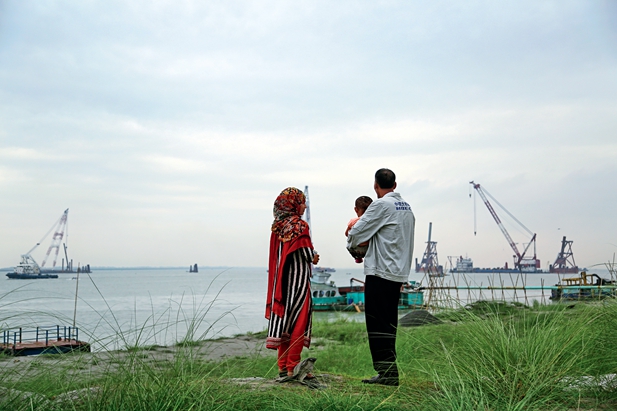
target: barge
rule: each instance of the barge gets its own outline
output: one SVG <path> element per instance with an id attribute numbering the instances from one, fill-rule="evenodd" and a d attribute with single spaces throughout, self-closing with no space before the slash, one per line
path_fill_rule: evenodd
<path id="1" fill-rule="evenodd" d="M 563 278 L 560 283 L 555 285 L 551 290 L 551 295 L 550 299 L 555 301 L 566 300 L 564 301 L 594 300 L 617 297 L 617 286 L 614 281 L 604 279 L 595 274 L 588 274 L 584 271 L 577 277 Z"/>

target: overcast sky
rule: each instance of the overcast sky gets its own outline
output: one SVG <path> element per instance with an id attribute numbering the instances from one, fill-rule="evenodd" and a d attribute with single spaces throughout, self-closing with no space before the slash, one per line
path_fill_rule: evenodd
<path id="1" fill-rule="evenodd" d="M 452 255 L 469 255 L 477 266 L 512 265 L 512 251 L 483 204 L 478 200 L 476 237 L 469 180 L 478 182 L 538 237 L 538 255 L 544 268 L 554 261 L 563 235 L 572 240 L 576 262 L 581 266 L 607 262 L 617 250 L 617 1 L 517 1 L 503 2 L 443 1 L 46 1 L 0 0 L 0 267 L 11 266 L 45 234 L 68 207 L 68 249 L 73 261 L 97 266 L 184 265 L 266 266 L 273 200 L 284 187 L 309 185 L 315 245 L 324 265 L 340 268 L 356 265 L 345 249 L 344 231 L 357 196 L 371 195 L 375 169 L 389 167 L 397 174 L 398 190 L 411 205 L 416 217 L 415 258 L 423 254 L 430 221 L 442 264 Z M 530 236 L 512 225 L 506 226 L 520 247 Z M 33 254 L 40 263 L 51 241 L 51 235 Z"/>

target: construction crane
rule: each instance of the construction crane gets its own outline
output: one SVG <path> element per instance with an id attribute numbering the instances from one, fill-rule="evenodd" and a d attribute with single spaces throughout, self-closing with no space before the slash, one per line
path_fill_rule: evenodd
<path id="1" fill-rule="evenodd" d="M 68 213 L 69 209 L 67 208 L 62 215 L 55 226 L 56 228 L 54 234 L 52 238 L 52 242 L 46 253 L 46 255 L 41 265 L 41 269 L 44 267 L 51 253 L 52 249 L 56 249 L 55 250 L 54 258 L 52 268 L 56 267 L 56 263 L 60 247 L 64 234 L 67 222 Z M 68 262 L 68 256 L 67 258 L 67 264 Z"/>
<path id="2" fill-rule="evenodd" d="M 532 232 L 517 219 L 491 195 L 478 184 L 472 181 L 470 183 L 481 198 L 511 247 L 514 252 L 514 264 L 515 268 L 523 272 L 537 272 L 540 268 L 540 261 L 536 257 L 536 234 Z M 520 253 L 516 244 L 512 239 L 495 210 L 487 198 L 487 195 L 524 229 L 532 236 L 529 242 L 522 253 Z M 526 257 L 528 251 L 533 243 L 533 257 Z M 475 200 L 474 203 L 474 235 L 476 235 L 475 216 Z"/>

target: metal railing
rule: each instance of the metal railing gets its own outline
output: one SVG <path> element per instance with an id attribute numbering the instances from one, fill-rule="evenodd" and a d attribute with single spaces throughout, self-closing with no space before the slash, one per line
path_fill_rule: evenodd
<path id="1" fill-rule="evenodd" d="M 54 325 L 56 326 L 40 326 L 35 329 L 29 329 L 25 330 L 21 327 L 16 329 L 2 330 L 2 345 L 6 346 L 27 343 L 32 343 L 45 342 L 46 347 L 50 341 L 72 341 L 78 341 L 78 333 L 79 331 L 77 327 Z"/>

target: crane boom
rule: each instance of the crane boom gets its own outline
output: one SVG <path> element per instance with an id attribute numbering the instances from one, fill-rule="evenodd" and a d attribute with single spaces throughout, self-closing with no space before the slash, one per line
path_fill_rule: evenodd
<path id="1" fill-rule="evenodd" d="M 539 260 L 537 260 L 535 252 L 535 245 L 536 235 L 534 232 L 530 241 L 525 248 L 522 255 L 518 249 L 518 248 L 506 229 L 501 220 L 486 196 L 485 193 L 480 184 L 477 184 L 473 181 L 469 182 L 478 193 L 503 234 L 514 252 L 514 260 L 515 268 L 527 271 L 536 271 L 540 264 Z M 524 258 L 532 243 L 534 244 L 534 254 L 533 258 Z M 531 233 L 526 227 L 504 208 L 505 211 L 519 224 L 526 230 Z"/>
<path id="2" fill-rule="evenodd" d="M 474 189 L 478 192 L 484 203 L 508 242 L 511 247 L 515 253 L 516 256 L 520 261 L 521 255 L 515 243 L 512 239 L 496 212 L 488 200 L 485 194 L 480 185 L 481 184 L 476 184 L 472 181 L 469 183 L 472 184 Z"/>
<path id="3" fill-rule="evenodd" d="M 64 233 L 67 221 L 68 213 L 69 209 L 66 209 L 57 224 L 56 230 L 52 238 L 52 243 L 48 249 L 45 257 L 40 267 L 44 267 L 50 254 L 53 248 L 55 249 L 55 253 L 52 267 L 55 267 L 60 246 L 60 244 L 64 236 Z"/>

